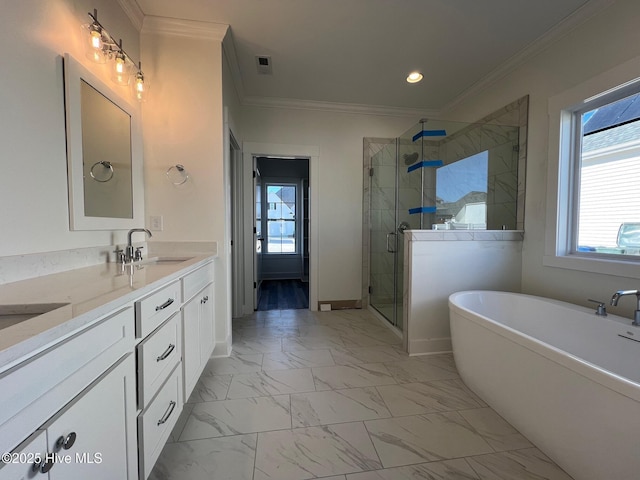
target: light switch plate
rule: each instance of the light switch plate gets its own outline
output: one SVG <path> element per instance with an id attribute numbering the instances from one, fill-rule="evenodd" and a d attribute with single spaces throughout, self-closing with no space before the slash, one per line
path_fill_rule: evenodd
<path id="1" fill-rule="evenodd" d="M 150 216 L 150 230 L 153 231 L 162 231 L 163 229 L 163 217 L 161 216 Z"/>

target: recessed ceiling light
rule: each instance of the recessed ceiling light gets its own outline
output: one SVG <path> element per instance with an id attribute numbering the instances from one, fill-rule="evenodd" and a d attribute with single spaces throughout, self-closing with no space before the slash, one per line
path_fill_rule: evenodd
<path id="1" fill-rule="evenodd" d="M 409 83 L 416 83 L 420 82 L 423 78 L 423 75 L 419 72 L 415 71 L 417 72 L 411 72 L 405 80 Z"/>

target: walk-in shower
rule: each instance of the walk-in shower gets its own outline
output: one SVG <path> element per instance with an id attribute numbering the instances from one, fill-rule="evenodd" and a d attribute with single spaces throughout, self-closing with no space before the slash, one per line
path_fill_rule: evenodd
<path id="1" fill-rule="evenodd" d="M 364 297 L 368 299 L 368 304 L 399 329 L 403 331 L 404 235 L 406 230 L 432 229 L 439 230 L 463 230 L 467 229 L 512 230 L 523 228 L 524 162 L 527 155 L 521 151 L 526 141 L 526 97 L 495 114 L 491 119 L 472 124 L 466 123 L 423 119 L 397 139 L 365 139 L 364 165 L 365 179 L 364 210 L 365 220 Z M 523 104 L 525 113 L 523 123 L 522 116 Z"/>

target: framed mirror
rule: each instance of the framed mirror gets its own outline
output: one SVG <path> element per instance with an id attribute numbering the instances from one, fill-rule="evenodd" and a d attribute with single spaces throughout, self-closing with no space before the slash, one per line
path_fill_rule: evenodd
<path id="1" fill-rule="evenodd" d="M 70 230 L 127 230 L 142 225 L 144 221 L 142 165 L 142 140 L 137 108 L 103 82 L 67 53 L 64 58 L 66 124 L 70 225 Z"/>

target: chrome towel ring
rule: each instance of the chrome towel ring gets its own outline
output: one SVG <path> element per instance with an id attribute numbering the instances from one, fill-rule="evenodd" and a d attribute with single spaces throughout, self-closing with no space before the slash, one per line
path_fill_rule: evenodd
<path id="1" fill-rule="evenodd" d="M 111 163 L 107 161 L 98 161 L 91 166 L 90 173 L 91 177 L 98 182 L 103 183 L 110 181 L 114 175 L 114 169 Z M 104 179 L 98 178 L 94 172 L 97 165 L 102 165 L 105 170 L 109 170 L 108 176 Z"/>
<path id="2" fill-rule="evenodd" d="M 166 175 L 170 182 L 174 185 L 181 185 L 185 183 L 189 178 L 189 176 L 184 166 L 180 164 L 175 164 L 177 165 L 172 166 L 166 171 Z"/>

